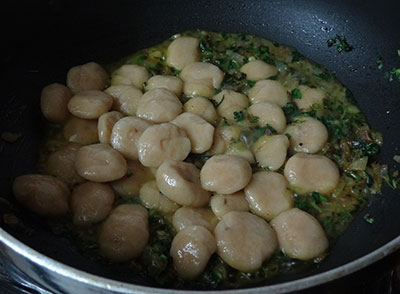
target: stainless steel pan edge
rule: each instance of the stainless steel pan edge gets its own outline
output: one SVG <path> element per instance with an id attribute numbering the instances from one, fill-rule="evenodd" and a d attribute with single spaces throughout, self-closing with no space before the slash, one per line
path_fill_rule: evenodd
<path id="1" fill-rule="evenodd" d="M 27 246 L 0 228 L 0 252 L 5 259 L 35 282 L 49 291 L 56 293 L 132 293 L 152 293 L 157 294 L 187 293 L 206 292 L 204 291 L 190 291 L 166 289 L 139 286 L 108 279 L 84 272 L 63 264 L 40 253 Z M 365 267 L 381 259 L 400 248 L 400 235 L 398 237 L 376 250 L 362 257 L 344 265 L 328 271 L 309 277 L 289 282 L 261 287 L 235 290 L 235 294 L 281 293 L 285 293 L 304 289 L 334 280 L 352 273 Z M 207 293 L 224 294 L 231 293 L 231 289 L 222 291 L 206 291 Z"/>

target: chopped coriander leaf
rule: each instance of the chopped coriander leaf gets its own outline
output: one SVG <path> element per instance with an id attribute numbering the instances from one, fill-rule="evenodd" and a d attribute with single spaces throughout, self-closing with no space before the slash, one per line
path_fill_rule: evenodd
<path id="1" fill-rule="evenodd" d="M 383 68 L 383 62 L 381 58 L 380 57 L 377 61 L 377 65 L 379 70 L 382 70 Z"/>
<path id="2" fill-rule="evenodd" d="M 335 45 L 338 53 L 344 52 L 348 52 L 352 50 L 353 49 L 352 46 L 350 46 L 346 39 L 343 35 L 339 35 L 337 34 L 336 36 L 332 38 L 327 41 L 328 47 L 331 47 Z"/>
<path id="3" fill-rule="evenodd" d="M 285 133 L 286 137 L 289 139 L 291 139 L 291 135 L 289 133 Z"/>
<path id="4" fill-rule="evenodd" d="M 313 192 L 312 191 L 311 196 L 315 201 L 316 202 L 318 203 L 323 202 L 329 202 L 329 200 L 321 194 L 317 192 Z"/>
<path id="5" fill-rule="evenodd" d="M 389 80 L 389 82 L 391 82 L 396 79 L 399 81 L 400 81 L 400 68 L 391 68 L 393 69 L 389 72 L 386 72 L 385 74 L 385 78 Z"/>
<path id="6" fill-rule="evenodd" d="M 335 75 L 334 77 L 334 74 L 327 72 L 322 72 L 322 73 L 317 75 L 316 77 L 323 80 L 328 81 L 334 79 Z"/>
<path id="7" fill-rule="evenodd" d="M 246 82 L 246 86 L 251 87 L 253 87 L 255 85 L 256 81 L 250 81 L 250 80 Z"/>
<path id="8" fill-rule="evenodd" d="M 292 97 L 295 99 L 301 99 L 302 97 L 301 91 L 297 88 L 296 88 L 292 90 L 291 93 Z"/>
<path id="9" fill-rule="evenodd" d="M 241 112 L 234 112 L 233 115 L 234 113 L 234 118 L 236 122 L 242 121 L 245 120 L 245 115 L 243 111 L 239 111 Z"/>
<path id="10" fill-rule="evenodd" d="M 253 116 L 250 120 L 251 123 L 257 123 L 259 121 L 259 117 L 257 116 Z"/>
<path id="11" fill-rule="evenodd" d="M 400 179 L 390 178 L 389 174 L 385 174 L 383 177 L 383 179 L 388 186 L 392 189 L 394 190 L 398 188 Z"/>
<path id="12" fill-rule="evenodd" d="M 266 171 L 270 171 L 270 167 L 268 166 L 266 166 L 262 168 Z"/>
<path id="13" fill-rule="evenodd" d="M 373 219 L 375 218 L 370 217 L 370 214 L 366 214 L 365 216 L 364 214 L 364 220 L 369 223 L 372 224 L 373 224 L 375 220 Z"/>
<path id="14" fill-rule="evenodd" d="M 221 100 L 218 102 L 213 99 L 211 99 L 211 101 L 213 104 L 215 108 L 217 108 L 221 105 L 225 98 L 225 95 L 223 95 Z"/>
<path id="15" fill-rule="evenodd" d="M 310 202 L 310 205 L 314 208 L 319 212 L 322 212 L 322 209 L 314 202 Z"/>
<path id="16" fill-rule="evenodd" d="M 312 108 L 313 110 L 317 110 L 321 108 L 319 104 L 318 103 L 314 103 L 313 105 L 312 103 Z"/>
<path id="17" fill-rule="evenodd" d="M 136 61 L 138 65 L 143 65 L 144 61 L 145 61 L 145 57 L 144 56 L 140 56 L 138 57 L 137 57 Z"/>

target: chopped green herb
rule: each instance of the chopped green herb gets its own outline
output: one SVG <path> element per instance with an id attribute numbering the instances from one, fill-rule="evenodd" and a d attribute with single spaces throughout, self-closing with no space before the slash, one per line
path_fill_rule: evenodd
<path id="1" fill-rule="evenodd" d="M 236 122 L 237 122 L 245 120 L 245 115 L 243 111 L 238 111 L 240 112 L 234 112 L 233 115 L 234 113 L 234 118 Z"/>
<path id="2" fill-rule="evenodd" d="M 270 171 L 270 167 L 268 166 L 266 166 L 262 168 L 266 171 Z"/>
<path id="3" fill-rule="evenodd" d="M 313 192 L 312 191 L 311 196 L 315 201 L 316 202 L 318 203 L 323 202 L 329 202 L 329 200 L 321 194 L 317 192 Z"/>
<path id="4" fill-rule="evenodd" d="M 397 53 L 399 57 L 400 55 L 400 49 L 397 49 Z"/>
<path id="5" fill-rule="evenodd" d="M 213 99 L 211 99 L 211 101 L 213 104 L 215 108 L 217 108 L 221 105 L 225 98 L 225 95 L 223 95 L 221 100 L 218 102 Z"/>
<path id="6" fill-rule="evenodd" d="M 372 224 L 373 224 L 375 220 L 373 219 L 375 218 L 370 217 L 370 214 L 366 214 L 365 216 L 364 214 L 364 220 L 369 223 Z"/>
<path id="7" fill-rule="evenodd" d="M 257 123 L 259 121 L 259 117 L 257 116 L 252 116 L 251 120 L 249 121 L 252 123 Z"/>
<path id="8" fill-rule="evenodd" d="M 313 105 L 312 103 L 312 108 L 313 110 L 317 110 L 321 108 L 319 104 L 318 103 L 314 103 Z"/>
<path id="9" fill-rule="evenodd" d="M 386 72 L 385 74 L 385 78 L 389 80 L 389 82 L 391 82 L 396 79 L 399 81 L 400 81 L 400 68 L 394 68 L 394 66 L 390 72 Z"/>
<path id="10" fill-rule="evenodd" d="M 317 77 L 320 79 L 327 81 L 331 80 L 335 77 L 333 73 L 327 72 L 322 72 L 322 73 L 316 76 Z"/>
<path id="11" fill-rule="evenodd" d="M 379 70 L 382 70 L 383 68 L 383 62 L 381 58 L 380 57 L 377 61 L 377 65 Z"/>
<path id="12" fill-rule="evenodd" d="M 253 87 L 255 85 L 256 81 L 250 81 L 250 80 L 246 82 L 246 86 L 251 87 Z"/>
<path id="13" fill-rule="evenodd" d="M 310 202 L 310 205 L 314 208 L 319 212 L 322 212 L 322 209 L 314 202 Z"/>
<path id="14" fill-rule="evenodd" d="M 289 133 L 285 133 L 286 137 L 289 139 L 291 139 L 291 135 Z"/>
<path id="15" fill-rule="evenodd" d="M 390 188 L 394 190 L 398 188 L 399 186 L 399 181 L 400 179 L 396 178 L 390 178 L 389 174 L 386 174 L 382 177 L 385 182 Z"/>
<path id="16" fill-rule="evenodd" d="M 295 99 L 301 99 L 302 97 L 301 91 L 297 88 L 296 88 L 292 90 L 291 93 L 292 97 Z"/>
<path id="17" fill-rule="evenodd" d="M 336 36 L 332 38 L 327 41 L 328 47 L 331 47 L 335 45 L 338 53 L 344 52 L 348 52 L 352 50 L 353 49 L 352 46 L 350 46 L 346 39 L 343 35 L 339 35 L 337 34 Z"/>
<path id="18" fill-rule="evenodd" d="M 139 65 L 143 65 L 144 61 L 145 61 L 145 57 L 143 56 L 139 56 L 138 58 L 137 56 L 136 63 Z"/>

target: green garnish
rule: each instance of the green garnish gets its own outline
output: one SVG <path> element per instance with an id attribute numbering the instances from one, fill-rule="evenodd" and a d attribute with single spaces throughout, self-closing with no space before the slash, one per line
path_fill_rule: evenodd
<path id="1" fill-rule="evenodd" d="M 388 82 L 391 82 L 396 79 L 399 81 L 400 81 L 400 68 L 397 68 L 393 67 L 390 72 L 386 72 L 384 77 L 390 81 Z"/>
<path id="2" fill-rule="evenodd" d="M 236 122 L 242 121 L 245 120 L 245 115 L 243 111 L 239 111 L 241 112 L 234 112 L 233 115 L 234 113 L 234 118 Z"/>
<path id="3" fill-rule="evenodd" d="M 373 219 L 375 218 L 370 217 L 370 214 L 366 214 L 365 216 L 364 214 L 364 220 L 369 223 L 372 224 L 373 224 L 375 220 Z"/>
<path id="4" fill-rule="evenodd" d="M 215 108 L 217 108 L 221 105 L 225 98 L 225 96 L 223 95 L 221 100 L 218 102 L 216 102 L 213 98 L 211 101 L 213 104 Z"/>
<path id="5" fill-rule="evenodd" d="M 382 70 L 383 68 L 383 62 L 381 58 L 380 57 L 377 61 L 377 65 L 379 70 Z"/>
<path id="6" fill-rule="evenodd" d="M 266 171 L 270 171 L 270 167 L 268 166 L 266 166 L 262 168 Z"/>
<path id="7" fill-rule="evenodd" d="M 389 174 L 386 174 L 382 177 L 385 182 L 390 188 L 394 190 L 398 188 L 399 186 L 399 179 L 397 178 L 390 178 Z"/>
<path id="8" fill-rule="evenodd" d="M 259 117 L 257 116 L 253 116 L 250 121 L 252 123 L 257 123 L 259 121 Z"/>
<path id="9" fill-rule="evenodd" d="M 144 56 L 140 56 L 138 57 L 137 57 L 136 61 L 138 65 L 143 65 L 145 58 Z"/>
<path id="10" fill-rule="evenodd" d="M 246 86 L 251 87 L 253 87 L 255 85 L 256 81 L 250 81 L 250 80 L 246 82 Z"/>
<path id="11" fill-rule="evenodd" d="M 337 34 L 336 36 L 332 38 L 327 41 L 328 47 L 331 47 L 335 45 L 338 53 L 344 52 L 348 52 L 352 50 L 353 49 L 351 45 L 350 46 L 346 39 L 343 35 L 339 35 Z"/>
<path id="12" fill-rule="evenodd" d="M 296 88 L 292 90 L 291 93 L 292 97 L 295 99 L 301 99 L 302 97 L 301 91 L 297 88 Z"/>

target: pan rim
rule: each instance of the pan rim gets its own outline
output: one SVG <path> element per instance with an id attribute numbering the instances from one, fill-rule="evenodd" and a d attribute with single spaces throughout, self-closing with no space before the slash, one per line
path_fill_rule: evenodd
<path id="1" fill-rule="evenodd" d="M 19 255 L 24 257 L 39 266 L 41 266 L 50 271 L 67 279 L 82 283 L 88 286 L 104 289 L 117 293 L 158 293 L 162 294 L 204 292 L 208 293 L 223 294 L 232 293 L 233 290 L 223 290 L 199 291 L 156 288 L 132 284 L 118 281 L 91 274 L 67 265 L 53 259 L 31 248 L 8 233 L 2 228 L 0 228 L 0 242 Z M 377 249 L 355 260 L 338 267 L 312 276 L 278 284 L 252 288 L 235 289 L 234 292 L 238 294 L 275 293 L 281 293 L 305 289 L 331 281 L 352 273 L 365 267 L 381 259 L 400 248 L 400 235 L 389 242 Z M 39 283 L 41 282 L 34 280 Z"/>

